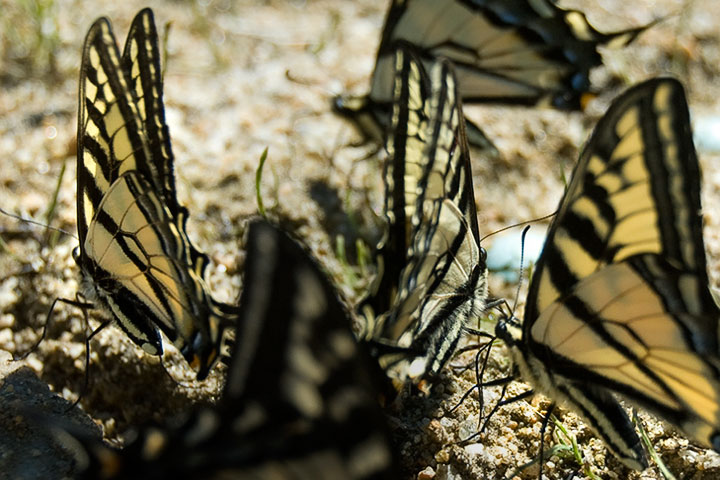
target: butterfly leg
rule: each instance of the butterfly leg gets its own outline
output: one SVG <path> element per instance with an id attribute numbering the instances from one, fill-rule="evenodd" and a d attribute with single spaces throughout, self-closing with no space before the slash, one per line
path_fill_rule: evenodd
<path id="1" fill-rule="evenodd" d="M 80 394 L 76 400 L 69 406 L 66 412 L 70 411 L 78 405 L 84 394 L 88 390 L 89 384 L 90 347 L 90 342 L 93 337 L 111 323 L 112 323 L 112 320 L 106 320 L 85 339 L 85 370 L 83 386 Z M 89 319 L 87 313 L 87 309 L 83 307 L 83 313 L 86 325 L 89 325 Z"/>
<path id="2" fill-rule="evenodd" d="M 94 304 L 85 302 L 56 297 L 53 301 L 46 315 L 46 320 L 44 324 L 41 336 L 28 351 L 19 356 L 14 357 L 14 361 L 26 359 L 28 355 L 36 350 L 44 339 L 47 333 L 47 330 L 52 318 L 52 314 L 57 303 L 60 302 L 85 310 L 89 308 L 94 308 Z"/>

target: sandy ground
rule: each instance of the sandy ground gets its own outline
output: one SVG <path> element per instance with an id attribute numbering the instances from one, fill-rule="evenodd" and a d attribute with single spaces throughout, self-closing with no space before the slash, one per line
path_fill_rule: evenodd
<path id="1" fill-rule="evenodd" d="M 255 213 L 254 173 L 263 148 L 270 148 L 261 191 L 272 218 L 280 218 L 307 241 L 351 303 L 359 299 L 373 272 L 355 265 L 354 249 L 349 248 L 350 264 L 337 260 L 337 237 L 352 246 L 358 238 L 370 245 L 378 235 L 382 200 L 381 155 L 369 156 L 371 145 L 357 146 L 361 138 L 352 126 L 329 111 L 330 97 L 343 92 L 362 93 L 367 87 L 387 1 L 213 1 L 154 2 L 157 24 L 169 30 L 165 101 L 175 155 L 179 198 L 190 210 L 189 230 L 194 241 L 213 259 L 208 278 L 217 298 L 232 302 L 241 290 L 242 240 L 247 219 Z M 670 16 L 625 49 L 604 51 L 606 66 L 593 71 L 593 81 L 609 90 L 590 104 L 584 115 L 499 107 L 467 108 L 467 113 L 485 129 L 502 153 L 500 158 L 473 157 L 474 180 L 481 235 L 552 212 L 563 192 L 563 174 L 568 175 L 586 136 L 613 97 L 629 85 L 658 74 L 672 74 L 685 81 L 695 121 L 718 113 L 720 54 L 718 27 L 720 6 L 711 0 L 610 2 L 561 2 L 584 9 L 595 26 L 605 31 L 643 24 L 661 16 Z M 75 233 L 75 145 L 78 71 L 83 36 L 96 16 L 108 15 L 121 42 L 135 13 L 146 4 L 56 0 L 42 31 L 54 38 L 53 66 L 32 51 L 43 52 L 19 3 L 0 3 L 0 159 L 0 203 L 4 209 L 45 222 L 53 191 L 60 180 L 58 204 L 50 225 Z M 504 408 L 493 419 L 488 432 L 469 445 L 456 443 L 476 432 L 479 411 L 476 396 L 450 411 L 475 380 L 472 369 L 451 368 L 430 399 L 410 399 L 402 412 L 392 414 L 408 478 L 501 478 L 509 476 L 538 453 L 541 415 L 549 401 L 541 397 Z M 168 377 L 156 358 L 144 354 L 116 328 L 106 328 L 91 341 L 90 383 L 79 404 L 104 427 L 106 438 L 119 442 L 127 429 L 150 419 L 161 420 L 199 400 L 216 396 L 224 373 L 219 370 L 198 385 L 177 352 L 169 351 L 162 362 L 180 385 Z M 0 257 L 0 349 L 17 355 L 28 351 L 39 336 L 50 304 L 55 297 L 74 298 L 79 274 L 70 254 L 78 241 L 70 234 L 52 235 L 43 230 L 0 215 L 2 250 Z M 61 395 L 72 401 L 83 391 L 85 323 L 79 310 L 59 303 L 45 339 L 23 362 Z M 547 479 L 588 478 L 588 468 L 599 478 L 661 479 L 655 466 L 642 473 L 626 471 L 573 414 L 559 411 L 563 426 L 576 438 L 586 463 L 583 467 L 569 454 L 558 454 L 545 464 Z M 641 415 L 655 448 L 678 478 L 707 479 L 720 477 L 720 456 L 697 447 L 648 416 Z M 705 231 L 712 283 L 717 288 L 720 274 L 720 216 L 713 207 L 720 202 L 720 169 L 717 154 L 700 151 L 704 174 Z M 511 367 L 506 350 L 495 348 L 487 378 L 502 377 Z M 491 275 L 491 289 L 495 296 L 514 298 L 516 286 Z M 454 367 L 473 363 L 473 351 L 454 359 Z M 537 466 L 516 474 L 521 478 L 537 477 Z M 490 405 L 500 392 L 486 388 L 484 395 Z M 504 239 L 500 234 L 483 242 L 486 247 Z M 519 382 L 510 388 L 515 394 L 528 388 Z M 91 311 L 91 325 L 97 326 L 102 317 Z M 546 449 L 558 442 L 548 434 Z"/>

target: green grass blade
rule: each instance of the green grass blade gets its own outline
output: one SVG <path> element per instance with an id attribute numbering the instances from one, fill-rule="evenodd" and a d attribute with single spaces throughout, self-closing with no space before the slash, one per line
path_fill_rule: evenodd
<path id="1" fill-rule="evenodd" d="M 263 167 L 264 167 L 268 152 L 268 147 L 266 147 L 263 152 L 260 158 L 258 166 L 256 170 L 255 181 L 256 197 L 258 209 L 259 213 L 264 217 L 266 217 L 266 213 L 261 193 L 260 188 L 262 177 Z"/>
<path id="2" fill-rule="evenodd" d="M 676 480 L 676 478 L 664 463 L 652 444 L 642 423 L 638 417 L 636 411 L 633 410 L 633 421 L 637 427 L 641 435 L 642 440 L 646 447 L 652 459 L 657 466 L 660 472 L 666 480 Z"/>

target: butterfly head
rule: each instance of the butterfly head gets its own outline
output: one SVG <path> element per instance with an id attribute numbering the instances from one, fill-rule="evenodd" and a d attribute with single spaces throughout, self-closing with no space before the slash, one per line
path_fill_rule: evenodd
<path id="1" fill-rule="evenodd" d="M 72 254 L 74 260 L 78 265 L 80 264 L 81 252 L 80 246 L 79 245 L 73 249 Z"/>
<path id="2" fill-rule="evenodd" d="M 495 335 L 502 340 L 503 340 L 508 347 L 511 347 L 522 340 L 522 322 L 513 314 L 505 315 L 498 320 L 495 329 Z"/>
<path id="3" fill-rule="evenodd" d="M 362 96 L 337 95 L 332 100 L 332 107 L 334 112 L 352 119 L 354 117 L 360 112 L 367 110 L 369 107 L 369 103 L 366 96 Z"/>
<path id="4" fill-rule="evenodd" d="M 352 121 L 362 134 L 368 139 L 379 142 L 383 141 L 385 137 L 390 115 L 390 104 L 376 102 L 366 96 L 342 96 L 338 95 L 332 99 L 332 108 L 334 112 Z"/>
<path id="5" fill-rule="evenodd" d="M 180 351 L 187 362 L 196 373 L 197 380 L 204 380 L 218 358 L 219 350 L 215 345 L 207 341 L 205 336 L 199 331 L 194 334 L 191 341 Z"/>
<path id="6" fill-rule="evenodd" d="M 190 338 L 186 339 L 186 343 L 180 350 L 187 362 L 196 373 L 196 379 L 201 380 L 205 379 L 216 362 L 226 363 L 226 359 L 233 340 L 226 335 L 227 330 L 233 331 L 237 324 L 238 310 L 235 306 L 209 299 L 208 301 L 210 311 L 205 313 L 207 320 L 199 323 L 205 328 L 198 328 Z"/>

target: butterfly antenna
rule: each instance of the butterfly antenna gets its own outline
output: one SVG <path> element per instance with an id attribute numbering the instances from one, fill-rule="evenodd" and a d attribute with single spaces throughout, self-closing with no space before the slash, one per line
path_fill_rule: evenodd
<path id="1" fill-rule="evenodd" d="M 480 243 L 481 243 L 488 238 L 494 235 L 501 233 L 510 229 L 525 225 L 529 225 L 530 224 L 548 219 L 556 215 L 558 212 L 556 209 L 556 211 L 542 217 L 537 218 L 522 222 L 506 226 L 502 228 L 492 232 L 486 235 L 480 239 Z"/>
<path id="2" fill-rule="evenodd" d="M 47 333 L 48 327 L 51 322 L 54 309 L 57 303 L 59 302 L 79 308 L 84 311 L 94 308 L 94 304 L 77 300 L 74 300 L 56 297 L 51 304 L 46 315 L 46 319 L 43 328 L 42 333 L 40 337 L 27 352 L 17 357 L 14 357 L 14 360 L 24 360 L 28 355 L 36 350 L 45 338 Z"/>
<path id="3" fill-rule="evenodd" d="M 26 218 L 16 214 L 10 212 L 0 207 L 0 213 L 12 218 L 22 222 L 41 227 L 47 230 L 55 231 L 69 236 L 77 240 L 79 238 L 72 233 L 67 231 L 60 228 L 54 227 L 38 221 L 32 219 Z"/>
<path id="4" fill-rule="evenodd" d="M 521 234 L 521 250 L 520 261 L 519 274 L 518 285 L 515 297 L 511 311 L 513 317 L 516 310 L 524 276 L 524 250 L 527 232 L 529 231 L 531 225 L 527 225 L 523 230 Z"/>
<path id="5" fill-rule="evenodd" d="M 545 414 L 541 427 L 540 434 L 540 444 L 539 465 L 539 469 L 538 480 L 542 480 L 542 475 L 544 460 L 544 438 L 551 415 L 556 406 L 555 402 L 552 402 Z"/>
<path id="6" fill-rule="evenodd" d="M 92 331 L 90 335 L 87 336 L 85 342 L 85 369 L 83 386 L 76 400 L 66 409 L 66 413 L 70 411 L 77 406 L 89 389 L 89 381 L 90 377 L 89 373 L 90 361 L 90 342 L 95 335 L 101 331 L 113 321 L 111 320 L 105 320 L 99 327 Z M 86 325 L 89 327 L 89 317 L 86 308 L 82 308 L 83 314 Z M 75 301 L 79 303 L 79 300 Z"/>

